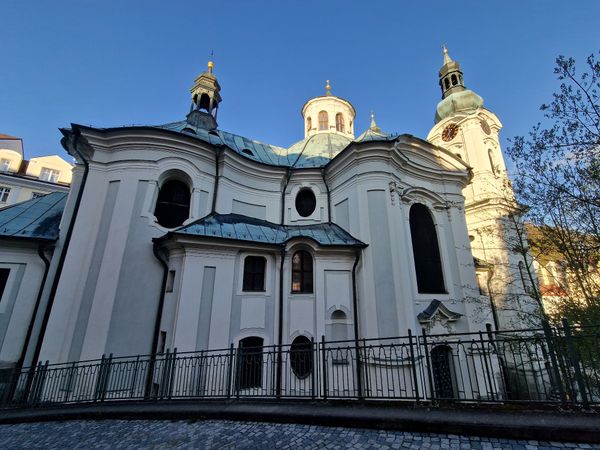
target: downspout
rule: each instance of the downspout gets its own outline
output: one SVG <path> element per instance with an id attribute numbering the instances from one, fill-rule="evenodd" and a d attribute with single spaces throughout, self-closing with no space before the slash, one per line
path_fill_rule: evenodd
<path id="1" fill-rule="evenodd" d="M 328 219 L 328 223 L 332 223 L 331 216 L 331 199 L 330 190 L 325 177 L 325 170 L 324 166 L 321 170 L 321 175 L 326 188 L 327 198 L 327 205 Z"/>
<path id="2" fill-rule="evenodd" d="M 216 149 L 215 158 L 216 156 L 215 163 L 215 178 L 213 192 L 213 197 L 211 210 L 211 214 L 217 213 L 216 212 L 217 196 L 219 184 L 219 163 L 220 157 L 223 151 L 223 146 L 221 146 Z"/>
<path id="3" fill-rule="evenodd" d="M 353 315 L 354 321 L 354 340 L 356 355 L 356 372 L 358 392 L 358 398 L 363 399 L 362 372 L 362 363 L 360 358 L 359 339 L 359 325 L 357 288 L 356 273 L 357 266 L 360 260 L 361 249 L 357 249 L 356 252 L 355 261 L 352 270 Z"/>
<path id="4" fill-rule="evenodd" d="M 89 163 L 78 148 L 77 143 L 77 139 L 79 136 L 79 131 L 75 131 L 73 135 L 72 149 L 82 161 L 84 165 L 84 172 L 81 180 L 81 184 L 77 195 L 70 222 L 66 233 L 63 247 L 62 247 L 57 267 L 53 280 L 42 322 L 31 364 L 32 367 L 37 364 L 52 308 L 68 251 L 74 228 L 86 184 L 89 171 Z M 61 140 L 64 147 L 65 138 Z"/>
<path id="5" fill-rule="evenodd" d="M 282 192 L 281 197 L 281 207 L 280 224 L 284 226 L 285 210 L 285 198 L 287 187 L 289 183 L 291 176 L 291 172 L 290 168 L 286 168 L 285 181 Z"/>
<path id="6" fill-rule="evenodd" d="M 490 299 L 490 303 L 494 325 L 496 331 L 500 331 L 499 321 L 498 319 L 496 307 L 492 294 L 491 281 L 494 275 L 494 270 L 492 266 L 489 271 L 489 275 L 487 279 L 487 284 L 486 282 L 489 297 Z"/>
<path id="7" fill-rule="evenodd" d="M 43 292 L 50 266 L 50 261 L 46 256 L 44 252 L 45 248 L 45 244 L 39 244 L 37 251 L 44 264 L 44 271 L 40 286 L 30 321 L 28 327 L 27 332 L 21 352 L 20 356 L 15 368 L 13 382 L 12 381 L 8 398 L 12 400 L 20 377 L 30 340 L 32 335 L 35 322 L 39 308 Z"/>
<path id="8" fill-rule="evenodd" d="M 279 282 L 279 302 L 278 325 L 278 350 L 277 369 L 276 392 L 276 396 L 280 398 L 282 385 L 282 353 L 283 331 L 283 317 L 284 295 L 284 285 L 283 280 L 284 276 L 283 271 L 286 253 L 285 244 L 283 244 L 280 250 L 280 255 L 281 259 L 280 263 Z"/>
<path id="9" fill-rule="evenodd" d="M 161 321 L 163 313 L 166 286 L 168 275 L 168 263 L 160 254 L 157 241 L 153 241 L 153 254 L 162 266 L 163 272 L 159 302 L 157 309 L 154 327 L 154 329 L 149 366 L 146 377 L 145 390 L 144 398 L 149 399 L 151 395 L 153 380 L 154 367 L 156 362 L 157 349 L 160 332 Z"/>

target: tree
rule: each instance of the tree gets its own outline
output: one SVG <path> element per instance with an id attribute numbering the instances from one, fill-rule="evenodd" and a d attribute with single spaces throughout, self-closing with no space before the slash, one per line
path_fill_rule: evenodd
<path id="1" fill-rule="evenodd" d="M 554 72 L 561 83 L 550 104 L 541 105 L 544 120 L 534 126 L 528 137 L 518 136 L 512 140 L 512 144 L 507 150 L 517 169 L 513 188 L 520 202 L 528 205 L 527 220 L 531 222 L 530 241 L 533 255 L 542 267 L 552 262 L 558 264 L 561 274 L 555 277 L 552 284 L 558 287 L 555 297 L 556 303 L 548 310 L 554 318 L 567 317 L 581 324 L 599 323 L 600 315 L 600 155 L 600 64 L 593 53 L 587 60 L 584 72 L 579 75 L 574 58 L 557 57 Z"/>

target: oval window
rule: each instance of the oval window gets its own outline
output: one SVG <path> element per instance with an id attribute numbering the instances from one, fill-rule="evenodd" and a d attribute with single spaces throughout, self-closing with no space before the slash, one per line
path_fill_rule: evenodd
<path id="1" fill-rule="evenodd" d="M 290 349 L 290 362 L 292 370 L 298 378 L 303 379 L 307 377 L 312 373 L 313 367 L 313 359 L 312 342 L 305 336 L 297 336 L 292 343 Z"/>
<path id="2" fill-rule="evenodd" d="M 311 215 L 314 211 L 316 207 L 316 198 L 312 190 L 308 188 L 304 188 L 299 191 L 296 197 L 295 203 L 296 209 L 299 215 L 303 217 L 307 217 Z"/>

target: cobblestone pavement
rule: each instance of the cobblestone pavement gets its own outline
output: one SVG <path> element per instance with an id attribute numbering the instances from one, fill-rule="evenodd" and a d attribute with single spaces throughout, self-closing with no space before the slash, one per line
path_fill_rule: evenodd
<path id="1" fill-rule="evenodd" d="M 28 424 L 0 425 L 0 448 L 5 449 L 87 449 L 91 448 L 122 449 L 152 448 L 157 449 L 187 448 L 210 449 L 354 449 L 440 449 L 457 450 L 470 449 L 493 450 L 500 449 L 523 450 L 567 448 L 600 448 L 595 445 L 498 439 L 422 433 L 400 432 L 306 425 L 224 421 L 175 421 L 121 420 L 87 421 L 77 421 L 32 423 Z"/>

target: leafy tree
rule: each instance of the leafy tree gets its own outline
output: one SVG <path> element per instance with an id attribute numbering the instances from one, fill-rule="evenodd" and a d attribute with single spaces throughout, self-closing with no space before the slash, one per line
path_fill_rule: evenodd
<path id="1" fill-rule="evenodd" d="M 527 218 L 533 225 L 530 240 L 533 255 L 542 265 L 552 260 L 558 261 L 563 274 L 556 282 L 560 289 L 556 297 L 561 299 L 549 311 L 556 318 L 567 317 L 580 324 L 599 323 L 600 315 L 600 166 L 600 63 L 597 55 L 592 54 L 587 59 L 584 71 L 580 75 L 574 59 L 560 56 L 556 59 L 555 73 L 560 83 L 559 91 L 554 93 L 551 103 L 542 105 L 543 121 L 534 126 L 527 138 L 522 136 L 514 138 L 511 145 L 507 150 L 517 169 L 513 187 L 520 201 L 529 206 Z"/>

